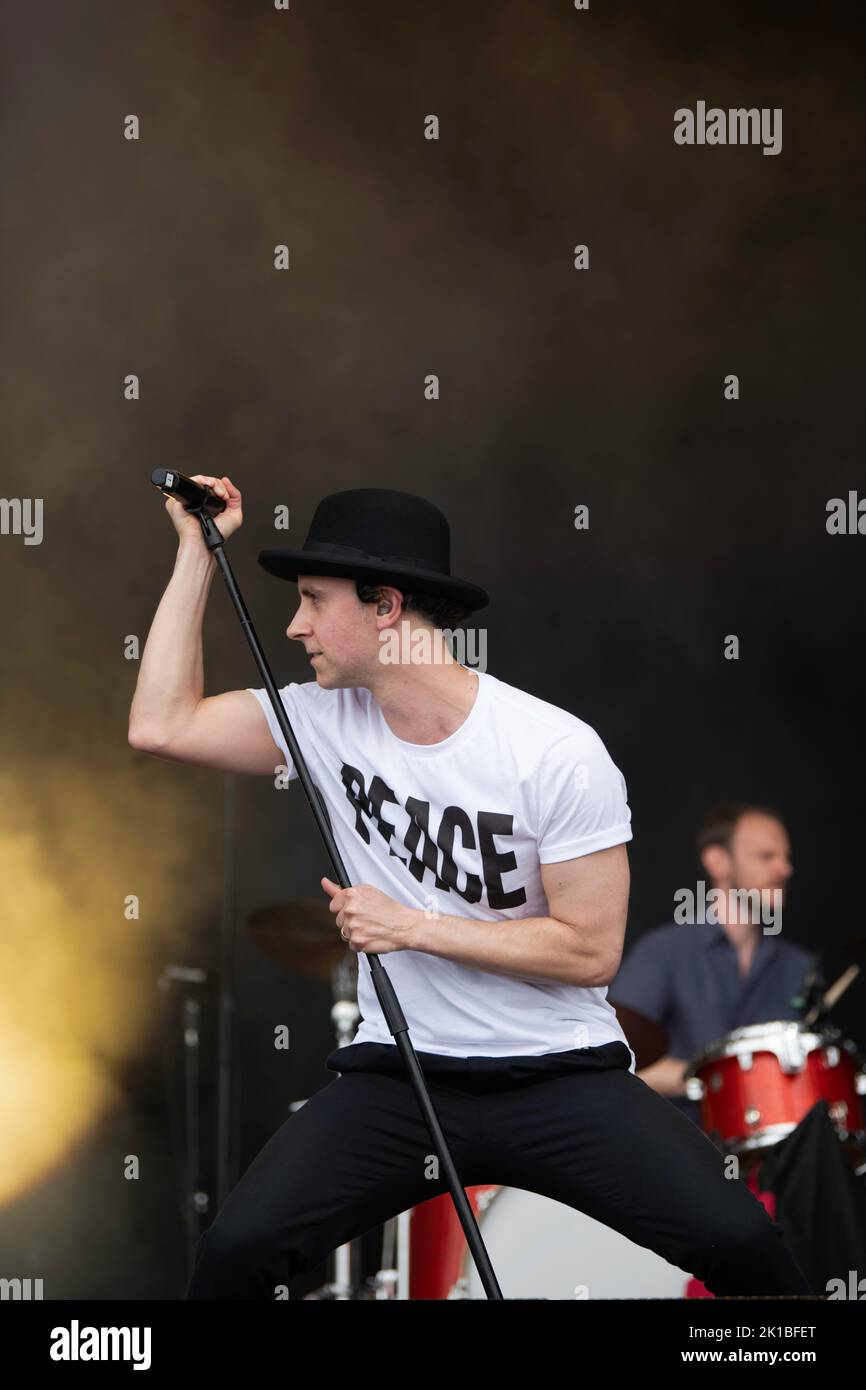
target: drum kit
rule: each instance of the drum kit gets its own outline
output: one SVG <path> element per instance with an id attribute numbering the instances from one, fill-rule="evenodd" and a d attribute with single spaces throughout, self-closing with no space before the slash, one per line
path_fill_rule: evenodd
<path id="1" fill-rule="evenodd" d="M 817 1101 L 826 1101 L 830 1118 L 857 1172 L 862 1164 L 866 1133 L 863 1096 L 866 1091 L 864 1063 L 853 1044 L 826 1022 L 818 1027 L 797 1019 L 742 1026 L 704 1049 L 692 1062 L 686 1076 L 687 1097 L 700 1102 L 703 1128 L 724 1151 L 749 1161 L 788 1136 Z"/>
<path id="2" fill-rule="evenodd" d="M 824 993 L 804 1001 L 804 1018 L 741 1026 L 700 1051 L 686 1071 L 686 1096 L 700 1103 L 702 1128 L 725 1155 L 736 1155 L 742 1171 L 789 1135 L 817 1101 L 823 1101 L 858 1178 L 866 1177 L 866 1066 L 855 1046 L 827 1021 L 826 1013 L 859 972 L 855 964 Z M 529 1191 L 488 1184 L 465 1188 L 506 1298 L 579 1299 L 583 1298 L 685 1298 L 689 1274 L 576 1209 Z M 303 1297 L 314 1299 L 481 1299 L 484 1294 L 450 1196 L 445 1193 L 393 1218 L 372 1233 L 374 1255 L 365 1257 L 369 1238 L 353 1241 L 332 1253 L 327 1284 Z M 360 1016 L 356 1000 L 357 961 L 334 933 L 332 913 L 319 900 L 301 900 L 258 911 L 248 925 L 255 943 L 274 960 L 308 977 L 330 982 L 333 996 L 332 1018 L 338 1047 L 350 1043 Z M 667 1053 L 666 1030 L 634 1010 L 614 1005 L 639 1071 Z"/>

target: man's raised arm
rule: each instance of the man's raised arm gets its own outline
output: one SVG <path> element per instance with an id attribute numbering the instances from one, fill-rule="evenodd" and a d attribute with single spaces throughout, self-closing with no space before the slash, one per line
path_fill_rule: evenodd
<path id="1" fill-rule="evenodd" d="M 173 573 L 154 616 L 142 656 L 129 719 L 129 743 L 136 749 L 161 757 L 227 771 L 267 775 L 286 759 L 276 746 L 257 700 L 245 689 L 205 698 L 202 634 L 203 618 L 217 562 L 205 546 L 198 519 L 185 512 L 181 502 L 169 497 L 165 504 L 180 539 Z M 194 480 L 208 485 L 227 502 L 227 508 L 214 521 L 226 539 L 242 525 L 242 495 L 228 480 L 194 474 Z"/>

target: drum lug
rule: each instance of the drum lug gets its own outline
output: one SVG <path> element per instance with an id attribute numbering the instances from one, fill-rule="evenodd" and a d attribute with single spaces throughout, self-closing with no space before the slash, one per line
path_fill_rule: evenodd
<path id="1" fill-rule="evenodd" d="M 686 1080 L 686 1098 L 692 1101 L 699 1101 L 703 1099 L 705 1092 L 705 1087 L 703 1081 L 696 1077 L 688 1077 Z"/>
<path id="2" fill-rule="evenodd" d="M 755 1107 L 750 1107 L 745 1110 L 744 1115 L 745 1122 L 749 1125 L 752 1126 L 756 1125 L 761 1119 L 761 1110 Z"/>
<path id="3" fill-rule="evenodd" d="M 801 1037 L 795 1026 L 788 1029 L 781 1041 L 777 1056 L 783 1071 L 787 1073 L 801 1072 L 805 1064 L 806 1054 L 811 1049 L 808 1045 L 808 1037 Z"/>
<path id="4" fill-rule="evenodd" d="M 855 1077 L 855 1087 L 857 1094 L 866 1094 L 866 1072 L 858 1072 Z"/>
<path id="5" fill-rule="evenodd" d="M 741 1052 L 737 1054 L 737 1058 L 741 1071 L 748 1071 L 752 1069 L 753 1065 L 753 1054 L 750 1052 Z"/>

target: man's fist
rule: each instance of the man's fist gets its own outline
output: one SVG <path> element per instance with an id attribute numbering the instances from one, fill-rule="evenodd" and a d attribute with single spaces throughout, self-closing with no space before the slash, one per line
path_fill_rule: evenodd
<path id="1" fill-rule="evenodd" d="M 411 949 L 413 928 L 419 916 L 419 910 L 400 904 L 373 886 L 364 884 L 343 889 L 324 876 L 320 882 L 331 900 L 329 906 L 336 919 L 342 938 L 353 951 L 384 953 L 404 949 Z"/>
<path id="2" fill-rule="evenodd" d="M 206 475 L 190 475 L 195 482 L 207 486 L 226 502 L 226 510 L 212 518 L 224 539 L 228 539 L 242 524 L 242 495 L 226 475 L 221 479 Z M 167 497 L 165 506 L 178 533 L 182 540 L 199 539 L 204 548 L 204 543 L 198 518 L 186 511 L 182 502 L 178 498 Z"/>

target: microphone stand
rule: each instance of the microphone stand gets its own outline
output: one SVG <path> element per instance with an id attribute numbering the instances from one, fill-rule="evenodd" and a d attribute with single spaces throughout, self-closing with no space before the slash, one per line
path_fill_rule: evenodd
<path id="1" fill-rule="evenodd" d="M 488 1299 L 501 1300 L 503 1296 L 470 1204 L 460 1180 L 437 1115 L 394 988 L 376 953 L 364 953 L 369 963 L 373 984 L 388 1027 L 400 1052 L 437 1154 L 469 1248 Z M 342 889 L 352 886 L 335 840 L 324 800 L 312 779 L 290 724 L 265 656 L 224 551 L 224 539 L 209 512 L 207 498 L 198 505 L 186 505 L 185 510 L 198 517 L 205 544 L 216 560 L 255 660 L 300 781 L 334 868 L 335 877 Z"/>

